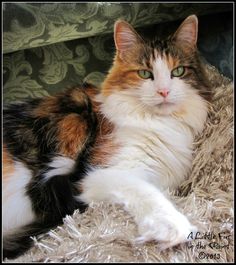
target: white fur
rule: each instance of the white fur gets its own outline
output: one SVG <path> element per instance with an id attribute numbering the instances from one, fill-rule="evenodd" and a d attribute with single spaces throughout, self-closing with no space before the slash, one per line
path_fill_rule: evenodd
<path id="1" fill-rule="evenodd" d="M 66 174 L 72 171 L 72 169 L 75 163 L 75 161 L 69 158 L 61 156 L 58 156 L 52 159 L 54 160 L 48 165 L 50 169 L 50 170 L 45 173 L 43 181 L 47 181 L 48 180 L 52 177 L 57 175 L 61 175 Z"/>
<path id="2" fill-rule="evenodd" d="M 125 204 L 126 209 L 135 217 L 141 236 L 139 240 L 143 242 L 152 239 L 162 242 L 162 248 L 169 247 L 187 240 L 188 234 L 196 229 L 189 222 L 186 217 L 181 214 L 164 195 L 164 190 L 176 188 L 187 175 L 191 167 L 192 155 L 192 145 L 195 134 L 201 132 L 207 115 L 207 107 L 205 102 L 195 90 L 178 78 L 170 79 L 170 71 L 163 61 L 159 58 L 154 65 L 154 80 L 144 80 L 140 87 L 117 91 L 106 97 L 99 95 L 98 100 L 102 101 L 102 112 L 115 126 L 115 136 L 121 147 L 119 153 L 110 159 L 110 167 L 103 169 L 93 169 L 83 181 L 83 193 L 80 198 L 88 203 L 94 201 L 107 200 L 112 202 Z M 170 92 L 167 98 L 168 104 L 162 104 L 164 100 L 157 92 L 158 89 L 168 88 Z"/>
<path id="3" fill-rule="evenodd" d="M 27 185 L 30 181 L 32 177 L 32 174 L 30 170 L 24 166 L 24 164 L 20 162 L 15 162 L 14 167 L 14 172 L 5 179 L 3 183 L 3 207 L 2 211 L 3 219 L 3 234 L 6 235 L 12 233 L 22 226 L 29 224 L 34 221 L 36 216 L 32 210 L 31 199 L 25 194 Z M 52 162 L 48 165 L 52 169 L 47 172 L 44 177 L 43 181 L 47 181 L 52 177 L 59 174 L 64 174 L 69 173 L 72 169 L 75 163 L 75 161 L 69 158 L 59 156 L 54 158 Z"/>
<path id="4" fill-rule="evenodd" d="M 83 186 L 84 192 L 77 198 L 88 203 L 95 201 L 107 201 L 115 203 L 123 204 L 126 210 L 133 215 L 135 220 L 138 225 L 139 232 L 141 236 L 136 241 L 140 243 L 154 239 L 162 243 L 159 247 L 163 249 L 186 241 L 189 234 L 196 231 L 196 227 L 190 224 L 186 217 L 176 210 L 169 200 L 166 198 L 160 190 L 146 180 L 146 171 L 140 168 L 125 170 L 115 168 L 103 169 L 96 169 L 89 174 L 83 181 Z"/>
<path id="5" fill-rule="evenodd" d="M 22 226 L 30 223 L 34 220 L 35 216 L 32 210 L 30 198 L 25 194 L 26 190 L 25 187 L 29 182 L 32 176 L 31 171 L 24 166 L 22 162 L 15 162 L 14 166 L 15 170 L 3 183 L 3 197 L 2 195 L 3 200 L 2 217 L 3 224 L 2 226 L 4 235 L 8 234 L 12 232 L 16 229 Z"/>

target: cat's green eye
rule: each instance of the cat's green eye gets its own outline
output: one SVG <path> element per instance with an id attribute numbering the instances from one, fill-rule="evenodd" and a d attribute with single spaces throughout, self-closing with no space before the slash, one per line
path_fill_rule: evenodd
<path id="1" fill-rule="evenodd" d="M 178 67 L 172 70 L 171 75 L 173 77 L 181 77 L 185 72 L 185 67 L 181 66 Z"/>
<path id="2" fill-rule="evenodd" d="M 151 72 L 147 70 L 140 70 L 139 69 L 138 74 L 141 78 L 146 79 L 153 78 L 153 76 Z"/>

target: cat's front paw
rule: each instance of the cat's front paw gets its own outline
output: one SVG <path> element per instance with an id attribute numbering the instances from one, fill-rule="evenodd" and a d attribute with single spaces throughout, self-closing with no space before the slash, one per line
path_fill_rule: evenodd
<path id="1" fill-rule="evenodd" d="M 156 213 L 152 215 L 146 216 L 139 225 L 139 232 L 141 236 L 136 239 L 136 243 L 143 243 L 154 240 L 158 242 L 158 246 L 160 250 L 163 250 L 185 242 L 191 240 L 189 234 L 197 232 L 197 227 L 192 225 L 184 215 L 178 212 L 170 214 L 166 214 Z"/>

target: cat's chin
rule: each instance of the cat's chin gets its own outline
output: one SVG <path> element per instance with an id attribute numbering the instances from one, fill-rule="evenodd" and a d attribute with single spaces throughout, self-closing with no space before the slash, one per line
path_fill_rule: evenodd
<path id="1" fill-rule="evenodd" d="M 176 104 L 171 102 L 163 102 L 157 105 L 157 106 L 161 108 L 170 108 L 174 106 L 176 106 Z"/>
<path id="2" fill-rule="evenodd" d="M 169 115 L 176 111 L 178 108 L 178 104 L 170 102 L 164 102 L 160 103 L 156 105 L 152 108 L 155 113 L 157 113 L 159 115 Z"/>

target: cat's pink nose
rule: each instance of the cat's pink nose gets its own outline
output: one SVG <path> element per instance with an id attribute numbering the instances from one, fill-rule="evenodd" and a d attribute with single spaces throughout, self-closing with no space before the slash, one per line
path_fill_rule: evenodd
<path id="1" fill-rule="evenodd" d="M 166 98 L 168 96 L 169 92 L 169 90 L 167 89 L 162 89 L 157 91 L 162 97 Z"/>

